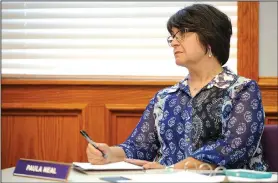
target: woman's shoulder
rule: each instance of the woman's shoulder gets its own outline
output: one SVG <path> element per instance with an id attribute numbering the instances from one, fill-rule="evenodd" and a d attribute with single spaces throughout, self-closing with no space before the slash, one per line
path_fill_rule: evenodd
<path id="1" fill-rule="evenodd" d="M 256 86 L 258 85 L 256 81 L 252 79 L 248 78 L 247 78 L 243 76 L 238 75 L 236 80 L 235 81 L 231 86 L 231 87 L 235 87 L 242 86 L 243 88 L 246 87 L 252 86 Z"/>
<path id="2" fill-rule="evenodd" d="M 250 86 L 256 86 L 258 85 L 256 81 L 252 79 L 239 75 L 238 74 L 227 67 L 223 67 L 225 72 L 224 72 L 222 80 L 227 81 L 231 81 L 227 83 L 229 84 L 229 87 L 227 87 L 231 90 L 235 89 L 240 90 L 238 89 L 243 89 Z"/>
<path id="3" fill-rule="evenodd" d="M 165 96 L 170 94 L 173 93 L 177 92 L 179 90 L 180 84 L 182 81 L 181 81 L 179 82 L 178 82 L 173 85 L 165 87 L 158 91 L 156 95 L 162 97 L 160 96 Z"/>
<path id="4" fill-rule="evenodd" d="M 229 90 L 233 97 L 232 98 L 239 95 L 247 92 L 248 93 L 256 92 L 260 92 L 260 90 L 258 84 L 255 80 L 241 76 L 238 75 L 238 76 L 234 83 L 230 86 L 228 90 Z"/>

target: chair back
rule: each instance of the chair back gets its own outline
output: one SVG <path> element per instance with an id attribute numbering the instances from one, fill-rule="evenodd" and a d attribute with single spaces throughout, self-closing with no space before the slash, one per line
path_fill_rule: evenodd
<path id="1" fill-rule="evenodd" d="M 278 124 L 276 125 L 265 125 L 264 130 L 261 141 L 262 142 L 264 159 L 265 159 L 269 166 L 269 170 L 268 171 L 278 172 L 278 132 Z"/>

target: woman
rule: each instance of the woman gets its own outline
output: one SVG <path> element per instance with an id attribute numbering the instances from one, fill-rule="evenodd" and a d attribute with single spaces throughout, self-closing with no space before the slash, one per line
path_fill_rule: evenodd
<path id="1" fill-rule="evenodd" d="M 267 166 L 263 159 L 262 147 L 260 141 L 264 126 L 264 120 L 265 114 L 263 109 L 260 91 L 255 81 L 237 75 L 224 66 L 229 57 L 230 41 L 232 33 L 232 27 L 229 17 L 211 5 L 201 4 L 194 4 L 178 11 L 168 20 L 167 29 L 171 35 L 168 39 L 168 44 L 173 48 L 176 64 L 187 68 L 189 72 L 185 79 L 175 85 L 157 92 L 146 108 L 138 124 L 126 141 L 118 146 L 109 147 L 105 144 L 98 144 L 99 149 L 106 153 L 108 157 L 103 159 L 100 152 L 89 144 L 87 148 L 88 161 L 94 164 L 102 164 L 119 161 L 125 161 L 140 165 L 147 169 L 154 168 L 163 168 L 170 166 L 179 169 L 183 169 L 186 163 L 189 169 L 207 162 L 214 168 L 219 165 L 228 168 L 243 168 L 267 171 Z"/>

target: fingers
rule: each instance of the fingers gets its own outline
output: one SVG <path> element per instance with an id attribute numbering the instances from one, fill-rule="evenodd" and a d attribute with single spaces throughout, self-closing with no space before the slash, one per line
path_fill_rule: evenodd
<path id="1" fill-rule="evenodd" d="M 108 148 L 108 145 L 103 143 L 97 143 L 97 147 L 101 150 L 106 152 Z"/>
<path id="2" fill-rule="evenodd" d="M 107 164 L 107 161 L 104 159 L 89 159 L 88 157 L 88 162 L 94 165 L 100 165 Z"/>
<path id="3" fill-rule="evenodd" d="M 108 163 L 107 159 L 104 158 L 101 152 L 90 144 L 89 143 L 86 150 L 88 161 L 89 162 L 92 164 L 99 165 L 103 164 L 107 164 Z"/>
<path id="4" fill-rule="evenodd" d="M 145 169 L 165 169 L 165 166 L 162 165 L 156 162 L 150 162 L 143 165 L 144 170 Z"/>
<path id="5" fill-rule="evenodd" d="M 140 166 L 142 166 L 148 163 L 151 163 L 148 161 L 136 159 L 125 159 L 124 161 L 126 162 Z"/>
<path id="6" fill-rule="evenodd" d="M 88 156 L 90 155 L 91 156 L 101 157 L 102 155 L 102 153 L 100 151 L 90 144 L 88 144 L 87 149 L 86 151 Z"/>

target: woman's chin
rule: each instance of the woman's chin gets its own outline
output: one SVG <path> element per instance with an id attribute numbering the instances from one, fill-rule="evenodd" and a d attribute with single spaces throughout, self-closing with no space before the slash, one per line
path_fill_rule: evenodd
<path id="1" fill-rule="evenodd" d="M 176 59 L 176 65 L 180 66 L 184 66 L 185 64 L 183 61 L 179 60 Z"/>

